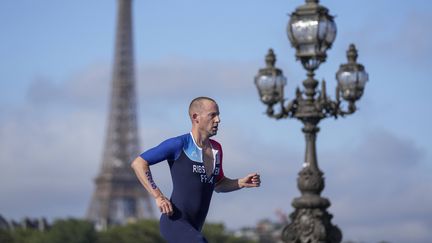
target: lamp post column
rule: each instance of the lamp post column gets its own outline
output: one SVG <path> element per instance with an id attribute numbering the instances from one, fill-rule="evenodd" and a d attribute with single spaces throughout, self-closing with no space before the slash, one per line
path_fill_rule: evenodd
<path id="1" fill-rule="evenodd" d="M 296 210 L 290 216 L 292 222 L 283 229 L 282 238 L 285 242 L 294 243 L 319 242 L 322 243 L 337 243 L 341 242 L 342 236 L 340 229 L 336 226 L 332 225 L 331 220 L 333 216 L 326 211 L 330 205 L 330 201 L 326 198 L 319 196 L 325 187 L 323 173 L 319 168 L 316 153 L 316 136 L 319 130 L 318 125 L 319 119 L 303 119 L 304 126 L 302 130 L 305 135 L 306 144 L 305 161 L 297 179 L 297 186 L 301 193 L 301 196 L 293 200 L 292 205 Z"/>

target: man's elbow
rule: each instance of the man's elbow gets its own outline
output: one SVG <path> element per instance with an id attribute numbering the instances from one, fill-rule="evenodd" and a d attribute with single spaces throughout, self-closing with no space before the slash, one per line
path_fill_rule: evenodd
<path id="1" fill-rule="evenodd" d="M 142 168 L 145 164 L 145 160 L 143 159 L 139 156 L 134 160 L 132 161 L 131 166 L 134 170 L 138 168 Z"/>
<path id="2" fill-rule="evenodd" d="M 218 193 L 219 193 L 223 192 L 220 186 L 215 186 L 214 191 Z"/>

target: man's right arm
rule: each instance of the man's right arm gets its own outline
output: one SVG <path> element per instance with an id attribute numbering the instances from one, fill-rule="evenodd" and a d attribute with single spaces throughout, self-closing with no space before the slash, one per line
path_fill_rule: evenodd
<path id="1" fill-rule="evenodd" d="M 157 206 L 161 212 L 166 214 L 170 216 L 173 214 L 173 209 L 171 203 L 168 198 L 166 198 L 157 186 L 152 177 L 151 171 L 149 165 L 150 164 L 139 155 L 132 163 L 131 165 L 137 177 L 146 190 L 155 198 Z"/>

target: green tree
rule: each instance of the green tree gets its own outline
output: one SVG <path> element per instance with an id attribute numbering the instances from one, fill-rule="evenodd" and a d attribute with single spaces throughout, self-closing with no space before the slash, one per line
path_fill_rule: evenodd
<path id="1" fill-rule="evenodd" d="M 13 243 L 13 239 L 12 236 L 10 232 L 6 230 L 0 229 L 0 243 Z"/>
<path id="2" fill-rule="evenodd" d="M 122 226 L 115 226 L 111 227 L 105 231 L 96 232 L 93 225 L 89 222 L 84 220 L 70 219 L 60 220 L 55 221 L 51 228 L 43 232 L 32 229 L 17 229 L 9 231 L 0 231 L 0 243 L 165 243 L 159 232 L 159 222 L 155 220 L 144 220 L 126 225 Z M 210 243 L 253 243 L 253 241 L 248 240 L 234 236 L 231 232 L 227 231 L 223 224 L 210 224 L 204 225 L 203 233 Z"/>
<path id="3" fill-rule="evenodd" d="M 203 228 L 203 235 L 205 236 L 209 243 L 254 243 L 254 241 L 234 236 L 233 234 L 227 231 L 224 225 L 225 224 L 217 223 L 206 223 Z"/>
<path id="4" fill-rule="evenodd" d="M 33 229 L 16 229 L 9 231 L 9 233 L 12 239 L 12 241 L 6 241 L 4 242 L 11 243 L 40 243 L 44 242 L 43 239 L 43 233 L 37 230 Z M 4 241 L 0 241 L 2 243 Z"/>
<path id="5" fill-rule="evenodd" d="M 43 234 L 43 243 L 92 243 L 96 242 L 97 238 L 97 234 L 94 229 L 93 224 L 89 222 L 84 220 L 72 219 L 68 219 L 66 220 L 59 220 L 55 221 L 51 228 Z"/>
<path id="6" fill-rule="evenodd" d="M 206 223 L 203 228 L 202 232 L 205 237 L 209 242 L 210 243 L 223 243 L 227 241 L 228 237 L 225 232 L 225 227 L 223 224 L 219 223 Z"/>
<path id="7" fill-rule="evenodd" d="M 152 220 L 143 220 L 136 223 L 130 224 L 123 226 L 118 226 L 110 228 L 107 230 L 99 233 L 99 238 L 97 243 L 159 243 L 165 243 L 161 236 L 159 232 L 159 225 L 158 221 Z"/>

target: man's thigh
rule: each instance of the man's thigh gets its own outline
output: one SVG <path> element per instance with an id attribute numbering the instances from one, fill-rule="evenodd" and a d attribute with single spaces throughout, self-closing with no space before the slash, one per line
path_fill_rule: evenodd
<path id="1" fill-rule="evenodd" d="M 160 222 L 160 231 L 164 239 L 169 243 L 208 243 L 202 234 L 202 233 L 197 230 L 190 224 L 186 221 L 181 219 L 176 220 L 172 220 L 167 217 L 162 216 Z"/>

